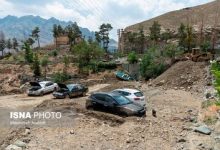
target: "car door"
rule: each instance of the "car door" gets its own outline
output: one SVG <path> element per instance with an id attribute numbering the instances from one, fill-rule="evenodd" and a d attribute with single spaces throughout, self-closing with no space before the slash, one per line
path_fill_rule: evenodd
<path id="1" fill-rule="evenodd" d="M 106 95 L 105 98 L 105 102 L 104 100 L 105 104 L 105 107 L 109 107 L 107 108 L 114 111 L 116 101 L 115 103 L 115 100 L 110 96 Z"/>
<path id="2" fill-rule="evenodd" d="M 47 93 L 54 91 L 53 90 L 53 83 L 51 82 L 49 82 L 45 84 L 45 89 Z"/>
<path id="3" fill-rule="evenodd" d="M 79 91 L 77 90 L 79 90 L 78 87 L 79 86 L 74 86 L 71 91 L 71 94 L 69 94 L 73 97 L 78 96 Z"/>

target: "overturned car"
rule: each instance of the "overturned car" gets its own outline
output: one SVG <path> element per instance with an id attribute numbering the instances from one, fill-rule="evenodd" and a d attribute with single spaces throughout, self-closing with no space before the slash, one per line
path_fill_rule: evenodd
<path id="1" fill-rule="evenodd" d="M 31 88 L 27 90 L 28 97 L 29 96 L 41 96 L 47 93 L 49 93 L 57 90 L 58 89 L 58 85 L 57 84 L 50 81 L 43 81 L 39 82 L 30 82 Z"/>
<path id="2" fill-rule="evenodd" d="M 54 92 L 53 91 L 53 95 L 55 98 L 59 98 L 62 99 L 68 97 L 70 98 L 80 96 L 85 96 L 88 91 L 88 87 L 85 86 L 81 84 L 66 84 L 68 85 L 64 84 L 58 83 L 59 89 L 60 90 L 58 90 Z"/>

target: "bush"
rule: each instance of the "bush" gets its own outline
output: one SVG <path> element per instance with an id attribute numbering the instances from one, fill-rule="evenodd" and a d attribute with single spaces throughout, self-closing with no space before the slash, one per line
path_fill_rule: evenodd
<path id="1" fill-rule="evenodd" d="M 116 63 L 110 62 L 93 62 L 91 63 L 90 63 L 89 67 L 92 71 L 94 73 L 101 71 L 104 71 L 105 69 L 110 70 L 118 68 L 117 67 Z"/>
<path id="2" fill-rule="evenodd" d="M 138 59 L 136 54 L 133 50 L 131 53 L 130 52 L 127 59 L 130 64 L 133 64 L 138 62 Z"/>
<path id="3" fill-rule="evenodd" d="M 151 50 L 149 50 L 144 56 L 140 64 L 140 68 L 141 76 L 145 78 L 146 79 L 154 78 L 156 77 L 165 71 L 166 67 L 166 66 L 163 62 L 161 58 L 158 58 L 157 53 L 154 52 L 157 52 L 153 49 Z"/>
<path id="4" fill-rule="evenodd" d="M 50 52 L 49 55 L 50 56 L 56 57 L 58 55 L 58 51 L 56 50 L 54 50 Z"/>
<path id="5" fill-rule="evenodd" d="M 55 73 L 52 77 L 52 80 L 57 83 L 62 83 L 66 81 L 71 78 L 68 74 L 63 73 L 59 72 Z"/>

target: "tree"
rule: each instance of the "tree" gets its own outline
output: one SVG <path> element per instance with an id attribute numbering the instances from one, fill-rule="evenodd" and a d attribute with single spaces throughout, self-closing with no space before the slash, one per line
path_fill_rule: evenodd
<path id="1" fill-rule="evenodd" d="M 152 26 L 151 28 L 150 26 L 150 36 L 151 40 L 155 41 L 156 42 L 159 40 L 160 36 L 161 26 L 158 22 L 159 21 L 154 21 L 153 25 Z"/>
<path id="2" fill-rule="evenodd" d="M 178 29 L 178 34 L 179 42 L 179 46 L 185 50 L 186 44 L 186 36 L 187 38 L 186 28 L 184 24 L 182 22 L 180 26 Z"/>
<path id="3" fill-rule="evenodd" d="M 48 57 L 46 56 L 42 58 L 44 59 L 41 60 L 41 65 L 44 69 L 44 76 L 46 80 L 48 66 L 49 62 Z"/>
<path id="4" fill-rule="evenodd" d="M 186 36 L 186 43 L 188 52 L 190 52 L 192 47 L 193 41 L 193 31 L 192 26 L 188 25 L 187 24 L 186 33 L 187 33 Z"/>
<path id="5" fill-rule="evenodd" d="M 28 43 L 32 48 L 35 41 L 30 37 L 24 42 Z"/>
<path id="6" fill-rule="evenodd" d="M 168 40 L 172 38 L 172 34 L 170 30 L 168 29 L 167 28 L 165 32 L 161 34 L 161 40 L 165 41 L 167 43 Z"/>
<path id="7" fill-rule="evenodd" d="M 101 37 L 99 33 L 99 32 L 96 31 L 95 34 L 95 39 L 96 41 L 100 46 L 101 42 Z"/>
<path id="8" fill-rule="evenodd" d="M 40 48 L 40 44 L 39 37 L 40 30 L 39 27 L 35 27 L 34 31 L 33 29 L 32 32 L 31 36 L 36 40 L 37 40 L 38 44 L 38 48 Z"/>
<path id="9" fill-rule="evenodd" d="M 55 38 L 55 44 L 57 47 L 57 38 L 59 34 L 58 31 L 58 27 L 55 23 L 53 26 L 53 31 L 52 29 L 54 40 Z"/>
<path id="10" fill-rule="evenodd" d="M 33 61 L 33 53 L 31 48 L 30 47 L 29 43 L 25 42 L 24 41 L 24 46 L 23 44 L 22 49 L 26 50 L 25 51 L 25 61 L 28 63 L 32 63 Z"/>
<path id="11" fill-rule="evenodd" d="M 106 53 L 108 49 L 109 39 L 109 32 L 113 29 L 111 25 L 111 24 L 108 23 L 106 24 L 103 23 L 99 28 L 100 31 L 98 33 L 102 43 L 102 46 L 104 49 Z"/>
<path id="12" fill-rule="evenodd" d="M 13 48 L 12 47 L 11 39 L 8 39 L 6 45 L 7 48 L 9 49 Z"/>
<path id="13" fill-rule="evenodd" d="M 3 32 L 1 30 L 0 33 L 0 51 L 2 51 L 2 55 L 3 57 L 5 46 L 6 48 L 5 37 L 5 36 Z"/>
<path id="14" fill-rule="evenodd" d="M 32 67 L 33 73 L 35 77 L 37 77 L 41 76 L 40 64 L 39 59 L 37 53 L 34 54 L 34 55 Z"/>
<path id="15" fill-rule="evenodd" d="M 13 38 L 12 41 L 12 48 L 16 50 L 18 46 L 18 42 L 16 38 Z"/>
<path id="16" fill-rule="evenodd" d="M 145 38 L 143 27 L 144 26 L 140 26 L 139 28 L 138 39 L 139 42 L 138 42 L 140 46 L 140 52 L 138 53 L 143 53 L 144 52 Z"/>
<path id="17" fill-rule="evenodd" d="M 65 30 L 66 30 L 69 40 L 69 41 L 71 45 L 75 45 L 76 43 L 76 39 L 81 37 L 82 35 L 82 34 L 79 27 L 76 22 L 72 24 L 67 26 Z"/>
<path id="18" fill-rule="evenodd" d="M 57 28 L 58 36 L 64 35 L 65 31 L 60 24 L 59 26 L 58 24 Z"/>
<path id="19" fill-rule="evenodd" d="M 132 52 L 128 54 L 128 58 L 127 59 L 130 64 L 133 64 L 138 62 L 138 59 L 136 54 L 133 50 Z"/>
<path id="20" fill-rule="evenodd" d="M 92 61 L 90 60 L 95 60 L 101 57 L 99 56 L 102 56 L 103 52 L 103 50 L 99 47 L 98 43 L 94 42 L 93 41 L 90 45 L 89 43 L 85 41 L 81 41 L 81 42 L 73 47 L 72 52 L 73 52 L 75 56 L 76 55 L 78 59 L 79 67 L 82 67 L 87 65 Z"/>

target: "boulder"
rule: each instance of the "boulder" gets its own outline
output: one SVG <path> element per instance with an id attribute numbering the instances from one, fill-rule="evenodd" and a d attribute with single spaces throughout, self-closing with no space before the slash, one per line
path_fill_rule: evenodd
<path id="1" fill-rule="evenodd" d="M 211 133 L 211 129 L 206 126 L 207 125 L 203 125 L 198 127 L 197 127 L 193 130 L 196 132 L 202 133 L 203 134 L 210 135 Z"/>
<path id="2" fill-rule="evenodd" d="M 12 145 L 12 144 L 8 146 L 4 149 L 7 150 L 22 150 L 22 148 L 15 145 Z"/>
<path id="3" fill-rule="evenodd" d="M 26 148 L 26 143 L 23 142 L 19 140 L 18 140 L 16 141 L 15 141 L 14 145 L 15 145 L 22 148 Z"/>

